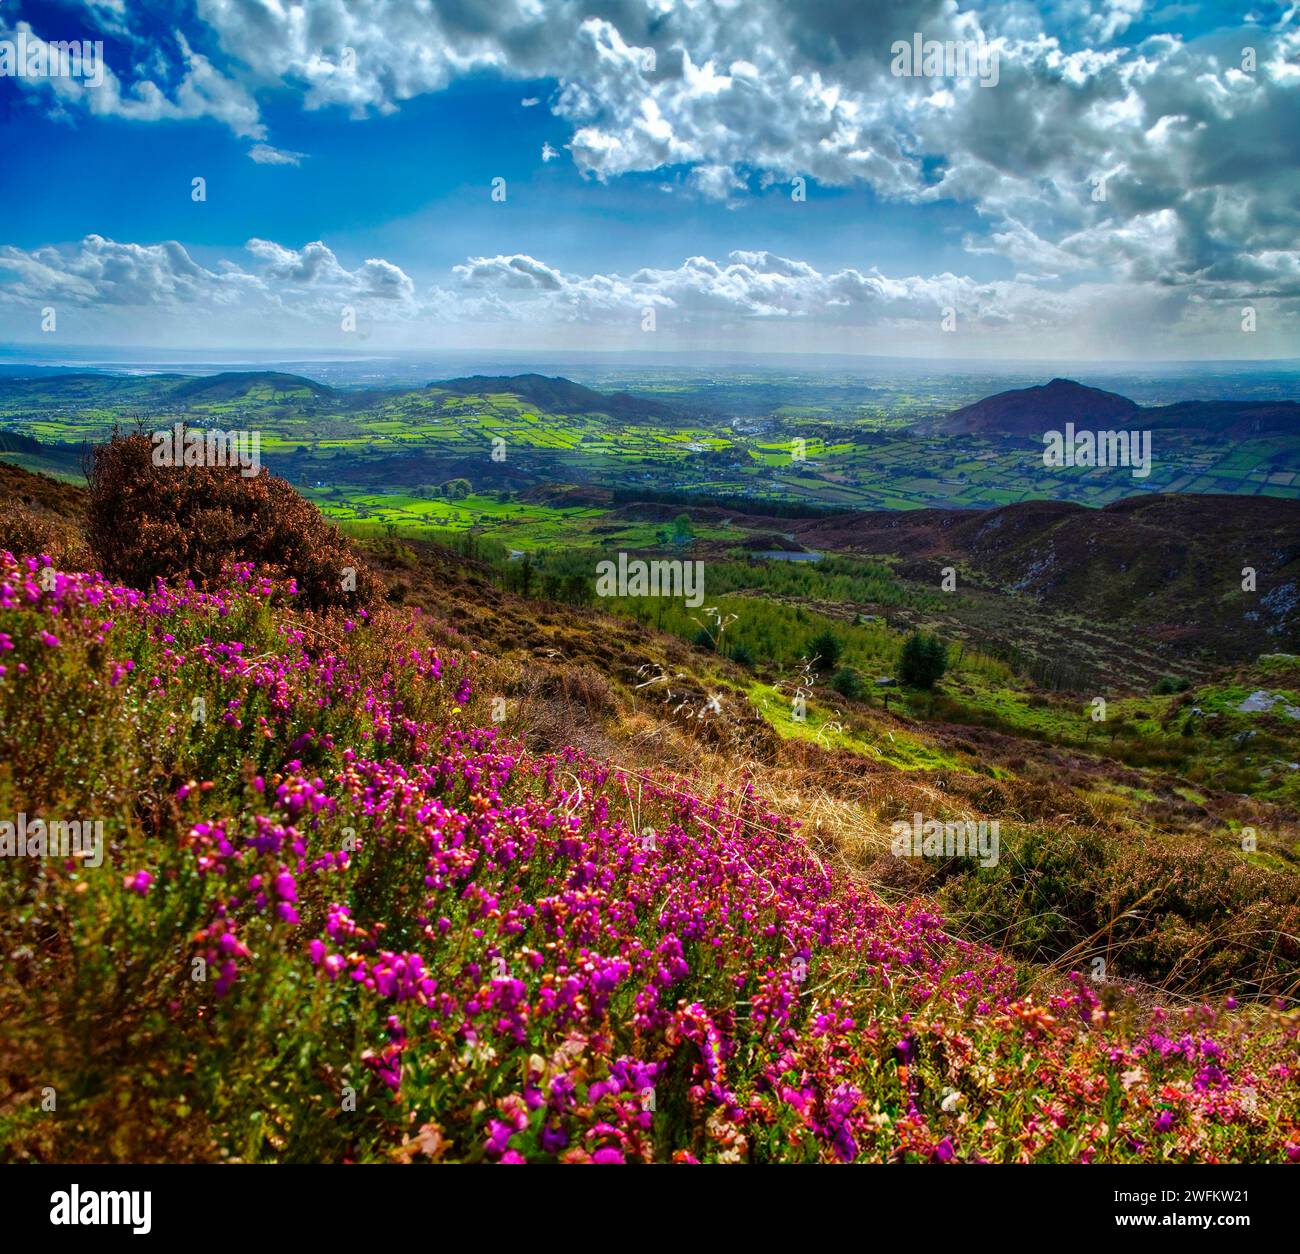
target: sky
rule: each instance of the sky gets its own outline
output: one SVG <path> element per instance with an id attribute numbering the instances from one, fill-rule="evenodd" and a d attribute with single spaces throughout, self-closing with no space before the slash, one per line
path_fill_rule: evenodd
<path id="1" fill-rule="evenodd" d="M 998 359 L 1263 359 L 1300 356 L 1300 4 L 1072 0 L 962 5 L 946 0 L 255 0 L 0 0 L 0 343 L 206 349 L 425 350 L 819 353 Z M 41 74 L 51 41 L 102 41 L 102 60 Z"/>

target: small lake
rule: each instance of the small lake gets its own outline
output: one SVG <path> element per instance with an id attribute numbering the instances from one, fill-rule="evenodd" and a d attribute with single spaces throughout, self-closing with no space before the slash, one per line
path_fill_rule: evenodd
<path id="1" fill-rule="evenodd" d="M 824 554 L 819 551 L 797 551 L 772 550 L 752 552 L 751 557 L 773 560 L 796 561 L 820 561 Z"/>

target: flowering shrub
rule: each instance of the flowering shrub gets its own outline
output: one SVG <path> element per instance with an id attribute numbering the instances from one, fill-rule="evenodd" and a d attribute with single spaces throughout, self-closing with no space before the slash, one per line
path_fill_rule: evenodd
<path id="1" fill-rule="evenodd" d="M 17 959 L 0 970 L 9 1091 L 0 1090 L 0 1142 L 7 1156 L 71 1156 L 60 1127 L 77 1128 L 76 1156 L 327 1160 L 648 1161 L 1116 1161 L 1300 1158 L 1300 1021 L 1272 1007 L 1198 1006 L 1145 1013 L 1106 1003 L 1079 977 L 1044 999 L 1026 994 L 1021 974 L 988 949 L 952 938 L 924 899 L 889 906 L 820 863 L 793 825 L 745 787 L 702 797 L 684 780 L 634 778 L 575 749 L 534 757 L 483 726 L 474 674 L 432 650 L 417 613 L 310 614 L 293 608 L 297 591 L 242 564 L 205 590 L 187 584 L 138 592 L 93 575 L 42 574 L 47 562 L 0 555 L 0 814 L 103 817 L 110 849 L 97 870 L 74 858 L 7 858 L 0 881 L 0 945 Z M 36 1095 L 47 1084 L 61 1094 L 57 1115 L 42 1115 Z"/>

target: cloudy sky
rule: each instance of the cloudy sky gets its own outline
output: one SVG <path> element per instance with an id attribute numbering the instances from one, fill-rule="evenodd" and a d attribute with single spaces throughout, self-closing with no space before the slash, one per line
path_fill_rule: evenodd
<path id="1" fill-rule="evenodd" d="M 1300 356 L 1300 4 L 1082 0 L 959 5 L 951 0 L 466 0 L 91 0 L 0 3 L 0 240 L 0 342 L 202 348 L 738 350 L 1022 358 L 1216 358 Z M 104 41 L 103 81 L 14 73 L 19 47 L 73 38 Z M 975 73 L 909 73 L 895 43 L 965 41 Z M 55 310 L 55 332 L 41 332 L 44 309 Z"/>

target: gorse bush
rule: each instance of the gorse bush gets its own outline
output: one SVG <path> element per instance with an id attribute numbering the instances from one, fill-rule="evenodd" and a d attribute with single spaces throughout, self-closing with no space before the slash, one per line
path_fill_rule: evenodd
<path id="1" fill-rule="evenodd" d="M 253 562 L 271 574 L 294 579 L 303 606 L 317 609 L 334 606 L 356 609 L 373 604 L 384 594 L 380 583 L 317 509 L 284 481 L 264 472 L 246 478 L 237 466 L 154 466 L 150 437 L 139 432 L 115 437 L 94 449 L 88 469 L 87 537 L 95 560 L 104 573 L 137 588 L 150 589 L 156 579 L 189 578 L 202 587 L 216 585 L 229 562 Z"/>
<path id="2" fill-rule="evenodd" d="M 744 783 L 707 796 L 675 776 L 627 773 L 570 747 L 533 756 L 492 727 L 468 672 L 435 649 L 419 613 L 303 613 L 292 590 L 241 564 L 208 589 L 154 585 L 146 593 L 92 575 L 42 574 L 41 560 L 0 557 L 0 815 L 100 818 L 108 844 L 100 867 L 74 857 L 9 857 L 0 885 L 1 1157 L 137 1159 L 574 1161 L 1181 1161 L 1300 1159 L 1300 1018 L 1260 1004 L 1249 1016 L 1205 1005 L 1137 1017 L 1079 978 L 1035 999 L 995 951 L 954 937 L 924 900 L 890 905 L 847 880 Z M 45 1086 L 58 1092 L 57 1112 L 40 1109 Z"/>

